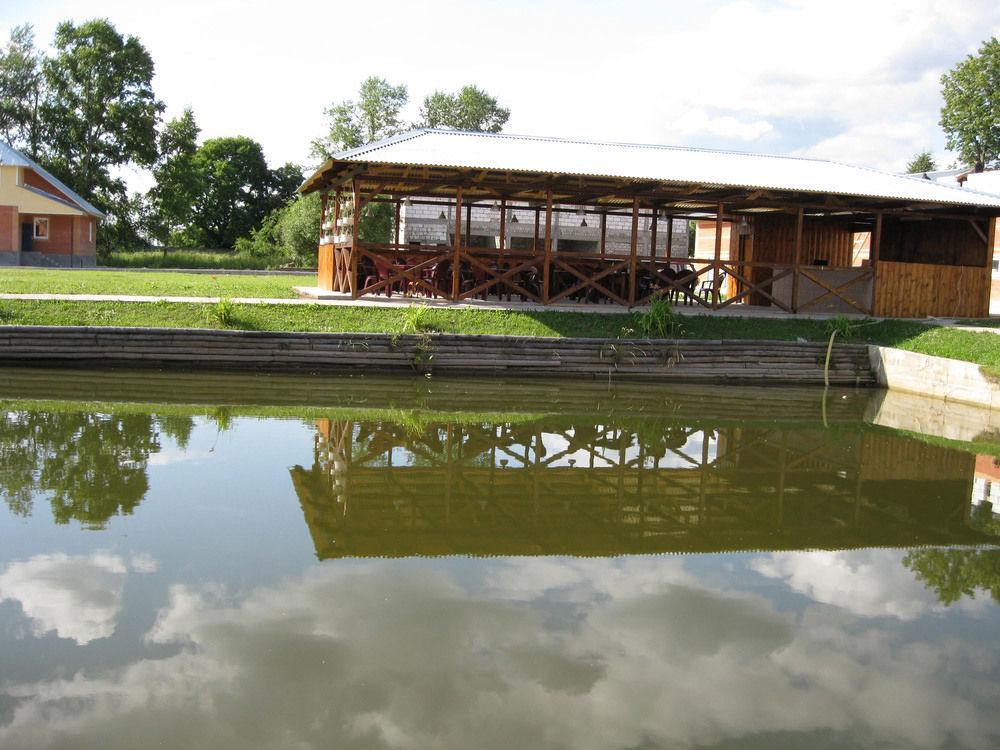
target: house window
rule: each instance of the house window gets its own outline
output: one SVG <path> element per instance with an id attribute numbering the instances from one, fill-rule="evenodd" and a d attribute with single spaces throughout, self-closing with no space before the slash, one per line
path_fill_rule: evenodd
<path id="1" fill-rule="evenodd" d="M 33 235 L 35 239 L 47 240 L 49 236 L 49 220 L 46 218 L 34 218 L 34 231 Z"/>

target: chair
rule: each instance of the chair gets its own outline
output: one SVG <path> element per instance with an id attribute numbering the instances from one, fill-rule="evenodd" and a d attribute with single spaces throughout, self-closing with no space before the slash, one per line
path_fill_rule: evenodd
<path id="1" fill-rule="evenodd" d="M 698 291 L 698 296 L 707 301 L 710 301 L 712 295 L 715 287 L 713 283 L 714 279 L 714 274 L 712 278 L 706 278 L 701 284 Z M 726 278 L 726 273 L 723 269 L 718 272 L 718 287 L 720 290 Z"/>

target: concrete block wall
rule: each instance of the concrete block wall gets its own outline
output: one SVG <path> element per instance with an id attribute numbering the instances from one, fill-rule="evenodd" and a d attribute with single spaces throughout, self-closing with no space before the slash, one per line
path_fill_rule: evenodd
<path id="1" fill-rule="evenodd" d="M 455 225 L 454 208 L 447 206 L 404 204 L 400 211 L 400 241 L 427 244 L 450 244 Z M 553 249 L 558 250 L 560 240 L 593 243 L 593 252 L 598 250 L 600 239 L 600 218 L 597 214 L 554 213 L 552 227 Z M 488 244 L 495 247 L 498 241 L 500 220 L 499 203 L 488 202 L 472 205 L 472 236 L 489 237 Z M 505 224 L 508 238 L 534 238 L 535 209 L 524 203 L 508 204 L 509 215 Z M 608 216 L 605 244 L 608 253 L 626 254 L 630 251 L 631 235 L 631 216 Z M 678 219 L 674 221 L 672 249 L 674 257 L 687 257 L 688 228 L 686 219 Z M 651 248 L 651 217 L 640 217 L 638 238 L 638 251 L 640 256 L 648 256 Z M 665 256 L 667 245 L 667 220 L 659 221 L 657 235 L 657 255 Z M 544 209 L 540 221 L 539 238 L 544 237 Z M 466 216 L 463 208 L 462 224 L 464 232 Z M 585 218 L 587 227 L 579 226 Z"/>

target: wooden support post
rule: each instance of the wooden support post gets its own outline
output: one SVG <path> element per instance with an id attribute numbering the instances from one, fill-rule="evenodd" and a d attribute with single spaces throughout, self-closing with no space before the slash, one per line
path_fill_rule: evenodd
<path id="1" fill-rule="evenodd" d="M 883 223 L 883 211 L 877 211 L 875 217 L 875 225 L 870 238 L 869 257 L 869 265 L 872 270 L 872 283 L 871 306 L 870 313 L 875 316 L 877 307 L 878 267 L 878 261 L 880 254 L 882 229 Z"/>
<path id="2" fill-rule="evenodd" d="M 455 223 L 453 256 L 452 279 L 452 289 L 451 298 L 453 301 L 458 300 L 460 291 L 461 261 L 461 221 L 462 199 L 462 189 L 460 185 L 456 191 L 455 214 Z"/>
<path id="3" fill-rule="evenodd" d="M 985 291 L 985 299 L 981 301 L 981 310 L 980 315 L 983 317 L 989 317 L 989 311 L 991 291 L 992 268 L 994 252 L 997 236 L 997 217 L 992 217 L 988 219 L 985 267 L 986 278 L 983 287 Z"/>
<path id="4" fill-rule="evenodd" d="M 550 188 L 546 195 L 546 208 L 545 227 L 544 250 L 543 279 L 543 303 L 548 305 L 550 295 L 551 256 L 552 236 L 552 220 L 553 194 Z"/>
<path id="5" fill-rule="evenodd" d="M 720 305 L 721 257 L 724 206 L 720 201 L 717 205 L 717 214 L 716 219 L 714 252 L 712 290 L 712 306 L 714 310 Z"/>
<path id="6" fill-rule="evenodd" d="M 360 286 L 358 279 L 359 255 L 359 233 L 361 194 L 359 181 L 355 179 L 352 183 L 353 210 L 352 217 L 352 235 L 350 255 L 350 272 L 348 280 L 349 290 L 354 299 L 358 299 Z"/>
<path id="7" fill-rule="evenodd" d="M 395 202 L 394 221 L 394 243 L 397 247 L 397 251 L 400 243 L 400 229 L 401 207 L 401 201 L 397 198 Z"/>
<path id="8" fill-rule="evenodd" d="M 499 243 L 498 253 L 500 258 L 502 259 L 504 254 L 506 243 L 506 199 L 502 199 L 500 205 L 500 214 Z"/>
<path id="9" fill-rule="evenodd" d="M 794 242 L 793 262 L 792 285 L 791 310 L 794 313 L 798 312 L 798 302 L 800 278 L 800 270 L 804 215 L 804 209 L 799 207 L 797 213 L 796 228 Z"/>
<path id="10" fill-rule="evenodd" d="M 655 260 L 657 252 L 657 240 L 658 214 L 659 210 L 654 205 L 650 227 L 651 235 L 650 257 Z"/>
<path id="11" fill-rule="evenodd" d="M 634 196 L 633 200 L 630 245 L 629 288 L 628 299 L 629 305 L 633 306 L 636 300 L 637 284 L 637 250 L 639 215 L 639 198 Z"/>
<path id="12" fill-rule="evenodd" d="M 326 218 L 328 200 L 329 196 L 328 191 L 323 191 L 321 195 L 320 231 L 320 238 L 324 237 L 324 226 Z"/>
<path id="13" fill-rule="evenodd" d="M 468 249 L 471 245 L 471 233 L 472 213 L 471 215 L 472 208 L 472 204 L 471 202 L 466 205 L 466 222 L 465 247 Z"/>
<path id="14" fill-rule="evenodd" d="M 600 256 L 602 260 L 605 258 L 606 250 L 607 211 L 601 212 L 600 225 Z"/>
<path id="15" fill-rule="evenodd" d="M 672 214 L 668 218 L 667 231 L 666 252 L 666 256 L 668 259 L 672 258 L 672 249 L 673 227 L 674 218 Z"/>
<path id="16" fill-rule="evenodd" d="M 536 206 L 534 214 L 534 234 L 533 238 L 532 251 L 534 255 L 538 254 L 539 231 L 540 223 L 540 209 Z"/>

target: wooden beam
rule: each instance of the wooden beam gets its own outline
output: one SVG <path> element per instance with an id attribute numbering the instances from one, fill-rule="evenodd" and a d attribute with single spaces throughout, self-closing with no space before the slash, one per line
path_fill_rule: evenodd
<path id="1" fill-rule="evenodd" d="M 545 233 L 544 246 L 543 285 L 543 303 L 548 304 L 550 296 L 551 256 L 552 232 L 552 218 L 553 196 L 552 189 L 547 190 L 546 203 Z"/>
<path id="2" fill-rule="evenodd" d="M 607 211 L 601 213 L 600 224 L 600 256 L 603 260 L 605 258 L 606 248 L 607 217 Z"/>
<path id="3" fill-rule="evenodd" d="M 673 228 L 674 218 L 671 213 L 668 217 L 667 231 L 666 256 L 668 259 L 672 258 L 672 248 Z"/>
<path id="4" fill-rule="evenodd" d="M 717 204 L 715 234 L 713 274 L 712 283 L 713 307 L 718 307 L 720 303 L 720 285 L 722 234 L 724 210 L 724 206 L 721 202 Z"/>
<path id="5" fill-rule="evenodd" d="M 792 292 L 791 307 L 793 313 L 798 311 L 798 298 L 800 279 L 800 268 L 804 217 L 804 210 L 800 207 L 797 212 L 796 226 L 794 244 L 793 267 Z"/>
<path id="6" fill-rule="evenodd" d="M 537 206 L 534 210 L 534 233 L 533 238 L 532 251 L 534 254 L 538 254 L 538 247 L 540 231 L 540 210 Z"/>
<path id="7" fill-rule="evenodd" d="M 502 260 L 504 254 L 506 243 L 506 199 L 502 199 L 500 203 L 500 212 L 499 245 L 499 255 Z"/>
<path id="8" fill-rule="evenodd" d="M 472 205 L 471 200 L 466 207 L 466 223 L 465 246 L 470 248 L 471 244 Z"/>
<path id="9" fill-rule="evenodd" d="M 633 197 L 630 247 L 629 282 L 629 291 L 628 300 L 630 306 L 634 305 L 636 300 L 637 286 L 637 250 L 638 234 L 639 212 L 639 197 Z"/>
<path id="10" fill-rule="evenodd" d="M 656 258 L 657 246 L 658 211 L 658 210 L 654 205 L 650 228 L 651 236 L 650 256 L 653 260 Z"/>
<path id="11" fill-rule="evenodd" d="M 400 229 L 401 207 L 401 202 L 399 198 L 395 199 L 394 216 L 394 241 L 397 246 L 400 242 Z"/>
<path id="12" fill-rule="evenodd" d="M 968 221 L 976 233 L 985 244 L 986 244 L 990 251 L 992 251 L 992 245 L 986 233 L 984 233 L 982 229 L 976 220 L 970 218 Z"/>
<path id="13" fill-rule="evenodd" d="M 460 292 L 461 237 L 461 220 L 462 198 L 463 191 L 460 185 L 456 192 L 456 200 L 455 225 L 453 249 L 452 286 L 451 300 L 458 300 Z"/>
<path id="14" fill-rule="evenodd" d="M 352 233 L 350 265 L 350 272 L 348 280 L 349 290 L 353 298 L 357 299 L 360 285 L 358 281 L 359 251 L 359 242 L 360 206 L 361 195 L 359 182 L 356 178 L 352 184 L 352 197 L 354 205 L 352 217 Z"/>

